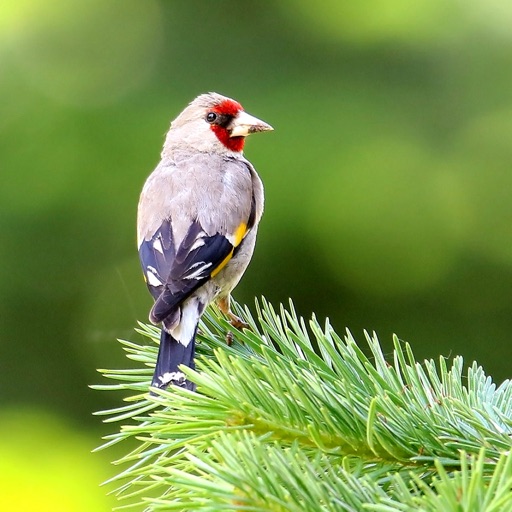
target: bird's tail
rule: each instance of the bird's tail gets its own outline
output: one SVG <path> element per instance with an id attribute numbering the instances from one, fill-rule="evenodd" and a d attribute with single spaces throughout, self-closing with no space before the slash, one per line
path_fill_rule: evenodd
<path id="1" fill-rule="evenodd" d="M 151 386 L 163 389 L 167 388 L 171 384 L 173 384 L 194 391 L 195 389 L 195 384 L 187 380 L 184 374 L 179 368 L 180 365 L 184 365 L 194 369 L 195 341 L 195 332 L 192 339 L 188 345 L 179 342 L 163 329 L 161 330 L 159 351 Z"/>

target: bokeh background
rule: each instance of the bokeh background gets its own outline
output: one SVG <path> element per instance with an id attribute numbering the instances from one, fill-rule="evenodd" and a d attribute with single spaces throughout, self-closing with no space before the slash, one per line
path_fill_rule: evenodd
<path id="1" fill-rule="evenodd" d="M 135 243 L 135 215 L 140 188 L 157 162 L 168 123 L 199 93 L 215 90 L 240 100 L 248 111 L 274 125 L 275 132 L 249 138 L 245 153 L 260 172 L 266 187 L 266 210 L 253 263 L 234 296 L 238 301 L 252 305 L 261 294 L 276 304 L 292 298 L 300 314 L 328 316 L 338 331 L 348 327 L 364 345 L 362 329 L 375 330 L 389 351 L 392 333 L 411 343 L 418 359 L 462 354 L 468 363 L 476 359 L 497 382 L 509 377 L 512 348 L 512 8 L 510 0 L 329 0 L 235 1 L 92 0 L 84 1 L 3 0 L 0 7 L 0 337 L 0 464 L 3 510 L 109 511 L 113 503 L 97 485 L 116 471 L 109 464 L 117 452 L 89 453 L 114 426 L 104 426 L 91 412 L 120 404 L 118 395 L 89 390 L 87 385 L 102 381 L 94 369 L 127 365 L 116 338 L 138 339 L 133 330 L 137 320 L 146 320 L 150 299 L 140 274 Z"/>

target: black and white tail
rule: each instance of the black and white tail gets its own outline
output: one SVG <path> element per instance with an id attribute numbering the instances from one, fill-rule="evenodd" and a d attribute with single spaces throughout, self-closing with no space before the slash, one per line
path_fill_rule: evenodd
<path id="1" fill-rule="evenodd" d="M 157 388 L 164 389 L 171 385 L 176 385 L 194 391 L 195 389 L 195 384 L 187 380 L 184 373 L 179 368 L 180 365 L 184 365 L 194 369 L 195 341 L 195 334 L 190 342 L 186 345 L 173 338 L 171 334 L 162 329 L 160 339 L 160 343 L 157 361 L 151 385 Z"/>

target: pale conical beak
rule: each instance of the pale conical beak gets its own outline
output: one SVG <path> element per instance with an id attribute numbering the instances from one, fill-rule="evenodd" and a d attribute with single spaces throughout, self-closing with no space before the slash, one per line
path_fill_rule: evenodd
<path id="1" fill-rule="evenodd" d="M 271 131 L 274 129 L 270 125 L 255 117 L 250 115 L 244 111 L 241 111 L 234 119 L 231 125 L 230 130 L 230 137 L 246 136 L 250 134 L 265 131 Z"/>

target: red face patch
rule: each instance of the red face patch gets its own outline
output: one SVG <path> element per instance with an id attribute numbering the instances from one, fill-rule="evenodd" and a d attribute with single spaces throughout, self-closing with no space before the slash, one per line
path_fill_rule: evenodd
<path id="1" fill-rule="evenodd" d="M 239 112 L 243 110 L 242 106 L 238 102 L 228 99 L 223 101 L 211 110 L 219 114 L 223 114 L 232 116 L 236 116 Z"/>
<path id="2" fill-rule="evenodd" d="M 216 124 L 212 124 L 211 129 L 215 134 L 220 142 L 228 149 L 231 151 L 238 152 L 242 151 L 245 143 L 245 137 L 231 137 L 227 129 L 223 126 Z M 234 117 L 241 111 L 244 109 L 242 107 L 238 102 L 228 99 L 223 101 L 211 109 L 214 112 L 220 115 L 224 115 Z"/>

